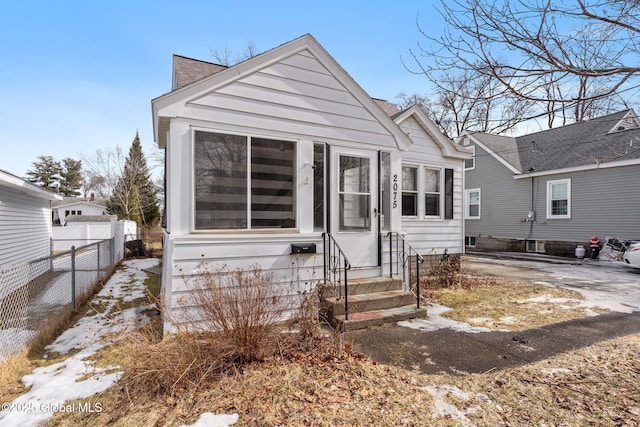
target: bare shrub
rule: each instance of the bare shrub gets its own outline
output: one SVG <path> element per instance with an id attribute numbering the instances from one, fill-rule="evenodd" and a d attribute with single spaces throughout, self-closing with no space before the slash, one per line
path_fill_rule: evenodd
<path id="1" fill-rule="evenodd" d="M 258 266 L 252 266 L 249 271 L 231 270 L 225 266 L 213 270 L 203 263 L 200 275 L 185 279 L 190 291 L 189 297 L 181 302 L 182 316 L 178 319 L 169 319 L 175 332 L 159 341 L 157 331 L 143 330 L 128 342 L 130 357 L 126 364 L 121 382 L 129 394 L 148 393 L 167 395 L 177 395 L 187 392 L 191 393 L 208 387 L 223 375 L 241 372 L 251 363 L 266 361 L 276 358 L 295 359 L 302 353 L 323 359 L 333 356 L 332 347 L 319 331 L 317 291 L 312 290 L 299 293 L 297 298 L 293 295 L 282 295 L 282 289 L 273 283 L 273 274 L 265 272 Z M 285 315 L 290 317 L 284 322 Z"/>
<path id="2" fill-rule="evenodd" d="M 203 262 L 201 274 L 187 281 L 192 297 L 182 302 L 182 307 L 186 321 L 178 325 L 178 329 L 189 332 L 196 330 L 217 332 L 218 338 L 234 349 L 236 357 L 240 363 L 261 359 L 275 339 L 276 325 L 282 322 L 284 317 L 292 307 L 291 298 L 279 294 L 273 282 L 273 274 L 263 271 L 260 266 L 254 265 L 248 270 L 231 270 L 225 265 L 212 270 L 207 264 Z"/>
<path id="3" fill-rule="evenodd" d="M 453 287 L 457 285 L 462 285 L 463 277 L 461 270 L 460 259 L 458 256 L 452 256 L 446 255 L 441 257 L 432 256 L 427 277 L 424 279 L 423 284 L 425 284 L 431 288 Z"/>

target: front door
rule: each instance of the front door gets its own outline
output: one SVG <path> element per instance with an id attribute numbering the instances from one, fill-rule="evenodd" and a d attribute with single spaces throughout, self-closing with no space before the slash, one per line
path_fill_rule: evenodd
<path id="1" fill-rule="evenodd" d="M 378 220 L 377 216 L 378 192 L 377 153 L 374 153 L 336 148 L 333 154 L 332 164 L 337 165 L 334 169 L 334 198 L 332 221 L 333 234 L 353 267 L 369 267 L 379 265 L 378 254 Z"/>

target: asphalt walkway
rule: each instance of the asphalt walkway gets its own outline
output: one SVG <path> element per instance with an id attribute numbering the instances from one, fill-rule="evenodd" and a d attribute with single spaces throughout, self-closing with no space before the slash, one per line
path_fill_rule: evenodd
<path id="1" fill-rule="evenodd" d="M 432 331 L 418 330 L 393 324 L 388 324 L 374 328 L 346 333 L 345 340 L 351 343 L 355 350 L 380 363 L 389 364 L 417 370 L 427 374 L 464 372 L 473 373 L 483 373 L 499 369 L 514 367 L 546 359 L 563 352 L 570 351 L 589 346 L 601 341 L 632 334 L 640 333 L 640 311 L 631 314 L 613 313 L 558 323 L 539 328 L 522 331 L 469 333 L 443 329 Z"/>

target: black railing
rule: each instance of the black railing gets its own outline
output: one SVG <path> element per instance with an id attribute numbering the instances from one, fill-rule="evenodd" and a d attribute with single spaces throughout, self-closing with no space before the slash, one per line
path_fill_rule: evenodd
<path id="1" fill-rule="evenodd" d="M 344 298 L 345 320 L 348 320 L 348 289 L 347 285 L 348 279 L 348 271 L 351 267 L 350 262 L 338 244 L 330 233 L 323 233 L 324 257 L 324 282 L 330 284 L 341 299 Z"/>
<path id="2" fill-rule="evenodd" d="M 389 232 L 387 236 L 389 240 L 389 276 L 392 277 L 395 275 L 402 278 L 403 283 L 407 283 L 410 291 L 415 295 L 416 299 L 417 308 L 420 308 L 420 264 L 424 263 L 424 257 L 417 252 L 404 238 L 399 232 Z M 412 287 L 413 283 L 412 276 L 412 270 L 410 262 L 413 257 L 415 260 L 415 292 Z"/>

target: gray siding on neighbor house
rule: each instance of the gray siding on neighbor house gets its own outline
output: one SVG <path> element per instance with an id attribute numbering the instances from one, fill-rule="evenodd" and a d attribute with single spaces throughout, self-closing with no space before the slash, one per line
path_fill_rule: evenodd
<path id="1" fill-rule="evenodd" d="M 0 186 L 0 267 L 14 264 L 50 255 L 51 208 L 49 200 L 31 197 L 22 192 Z"/>
<path id="2" fill-rule="evenodd" d="M 530 229 L 530 224 L 523 221 L 531 207 L 530 186 L 530 180 L 515 180 L 512 172 L 487 152 L 480 147 L 476 145 L 475 168 L 465 171 L 465 189 L 472 189 L 481 188 L 481 202 L 480 219 L 466 219 L 465 224 L 465 235 L 469 236 L 514 239 L 527 239 Z"/>
<path id="3" fill-rule="evenodd" d="M 609 168 L 604 168 L 540 177 L 536 178 L 536 201 L 537 219 L 533 226 L 532 239 L 583 242 L 587 244 L 591 236 L 596 236 L 603 240 L 606 236 L 640 240 L 640 165 Z M 571 219 L 546 219 L 547 181 L 571 179 Z"/>
<path id="4" fill-rule="evenodd" d="M 608 236 L 629 239 L 640 239 L 640 165 L 598 168 L 589 170 L 514 179 L 515 174 L 480 147 L 476 145 L 476 169 L 466 171 L 465 189 L 481 188 L 481 218 L 465 220 L 465 235 L 497 239 L 531 240 L 581 242 L 588 244 L 590 236 L 596 236 L 603 240 Z M 571 217 L 567 219 L 557 219 L 547 218 L 547 182 L 565 179 L 571 179 Z M 522 221 L 531 207 L 531 197 L 532 179 L 533 183 L 535 222 Z"/>

